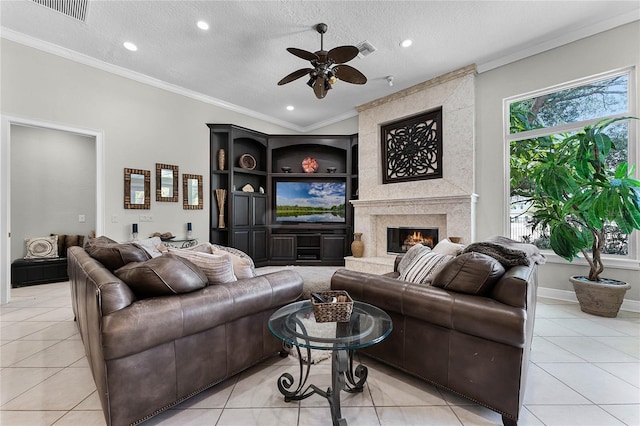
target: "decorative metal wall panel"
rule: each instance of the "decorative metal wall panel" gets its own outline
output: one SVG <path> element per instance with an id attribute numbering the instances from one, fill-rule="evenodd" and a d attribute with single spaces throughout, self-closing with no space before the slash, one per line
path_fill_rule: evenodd
<path id="1" fill-rule="evenodd" d="M 383 184 L 407 181 L 442 178 L 442 108 L 385 125 L 381 128 Z"/>

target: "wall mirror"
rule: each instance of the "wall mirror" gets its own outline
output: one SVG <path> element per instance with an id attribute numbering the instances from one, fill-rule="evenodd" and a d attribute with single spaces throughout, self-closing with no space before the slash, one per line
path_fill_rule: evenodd
<path id="1" fill-rule="evenodd" d="M 150 171 L 137 169 L 125 168 L 124 171 L 124 209 L 150 209 Z"/>
<path id="2" fill-rule="evenodd" d="M 156 201 L 163 202 L 178 202 L 178 166 L 173 165 L 161 164 L 156 163 Z"/>
<path id="3" fill-rule="evenodd" d="M 183 174 L 183 209 L 203 209 L 203 179 L 202 175 Z"/>

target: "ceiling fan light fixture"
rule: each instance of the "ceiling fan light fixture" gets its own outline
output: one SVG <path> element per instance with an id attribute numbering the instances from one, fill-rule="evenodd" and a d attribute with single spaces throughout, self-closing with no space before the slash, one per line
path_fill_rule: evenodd
<path id="1" fill-rule="evenodd" d="M 316 31 L 320 34 L 321 42 L 320 49 L 314 53 L 302 49 L 294 48 L 287 48 L 288 52 L 302 59 L 309 61 L 313 68 L 304 68 L 293 72 L 286 76 L 276 84 L 283 85 L 302 77 L 307 74 L 310 77 L 306 84 L 314 90 L 314 93 L 319 100 L 326 96 L 327 91 L 331 89 L 333 84 L 340 80 L 353 84 L 365 84 L 367 81 L 366 77 L 358 70 L 350 66 L 344 64 L 358 56 L 359 52 L 358 48 L 354 46 L 339 46 L 329 50 L 324 50 L 323 35 L 327 32 L 327 24 L 321 23 L 314 27 Z"/>

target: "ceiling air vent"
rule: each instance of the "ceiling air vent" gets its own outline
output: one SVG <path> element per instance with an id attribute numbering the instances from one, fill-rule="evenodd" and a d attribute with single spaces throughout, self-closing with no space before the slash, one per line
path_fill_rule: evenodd
<path id="1" fill-rule="evenodd" d="M 31 0 L 34 2 L 71 17 L 80 21 L 85 22 L 89 0 Z"/>
<path id="2" fill-rule="evenodd" d="M 359 52 L 358 56 L 361 58 L 367 56 L 377 50 L 371 43 L 365 40 L 357 44 L 356 47 L 358 48 Z"/>

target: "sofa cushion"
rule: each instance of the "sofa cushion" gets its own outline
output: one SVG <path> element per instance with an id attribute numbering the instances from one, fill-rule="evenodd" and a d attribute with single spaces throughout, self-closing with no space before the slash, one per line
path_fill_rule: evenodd
<path id="1" fill-rule="evenodd" d="M 66 242 L 66 234 L 57 234 L 53 233 L 49 235 L 52 236 L 57 236 L 57 242 L 58 240 L 57 246 L 58 256 L 61 257 L 66 257 L 66 250 L 67 248 L 65 244 Z"/>
<path id="2" fill-rule="evenodd" d="M 38 237 L 25 239 L 26 251 L 25 259 L 33 259 L 54 258 L 58 258 L 58 239 L 57 234 L 53 236 L 45 237 Z"/>
<path id="3" fill-rule="evenodd" d="M 65 237 L 64 252 L 60 255 L 66 257 L 67 253 L 67 251 L 69 247 L 78 246 L 82 247 L 83 245 L 85 236 L 83 235 L 72 235 L 67 234 Z"/>
<path id="4" fill-rule="evenodd" d="M 408 266 L 404 272 L 400 274 L 399 280 L 407 281 L 418 284 L 430 284 L 433 278 L 446 263 L 453 259 L 453 256 L 444 254 L 434 253 L 431 251 L 423 251 L 418 254 Z"/>
<path id="5" fill-rule="evenodd" d="M 464 250 L 465 246 L 461 244 L 454 243 L 447 239 L 445 239 L 438 242 L 432 251 L 435 253 L 446 254 L 446 255 L 455 256 L 459 255 Z"/>
<path id="6" fill-rule="evenodd" d="M 228 253 L 217 255 L 195 251 L 182 249 L 168 248 L 169 253 L 189 260 L 200 268 L 205 274 L 210 285 L 232 282 L 237 280 L 233 271 L 233 265 L 231 257 Z"/>
<path id="7" fill-rule="evenodd" d="M 405 271 L 409 265 L 413 263 L 417 256 L 424 252 L 430 252 L 432 248 L 420 244 L 416 244 L 407 251 L 401 258 L 399 262 L 397 267 L 397 271 L 401 274 Z"/>
<path id="8" fill-rule="evenodd" d="M 129 263 L 116 270 L 114 274 L 128 285 L 137 297 L 142 298 L 191 292 L 203 288 L 207 285 L 207 278 L 203 271 L 187 259 L 169 254 L 142 262 L 135 262 Z"/>
<path id="9" fill-rule="evenodd" d="M 143 248 L 133 243 L 99 243 L 86 248 L 87 253 L 92 257 L 100 262 L 109 270 L 113 271 L 131 262 L 143 262 L 151 258 Z"/>
<path id="10" fill-rule="evenodd" d="M 159 257 L 163 254 L 158 247 L 162 247 L 162 242 L 160 237 L 152 237 L 145 239 L 140 240 L 136 242 L 139 245 L 148 253 L 151 258 Z"/>
<path id="11" fill-rule="evenodd" d="M 433 286 L 456 292 L 477 295 L 484 295 L 490 292 L 496 282 L 502 277 L 505 272 L 504 267 L 495 259 L 487 255 L 473 252 L 469 252 L 458 256 L 443 267 L 434 278 L 432 284 Z"/>
<path id="12" fill-rule="evenodd" d="M 242 256 L 236 253 L 222 249 L 213 245 L 210 248 L 212 254 L 217 255 L 222 255 L 226 254 L 230 256 L 232 261 L 233 270 L 234 274 L 238 280 L 247 279 L 252 278 L 256 276 L 254 264 L 251 258 L 247 256 Z"/>
<path id="13" fill-rule="evenodd" d="M 110 243 L 116 244 L 118 242 L 107 237 L 105 236 L 98 236 L 100 237 L 89 238 L 86 243 L 84 247 L 86 249 L 92 246 L 98 245 L 102 245 Z"/>

